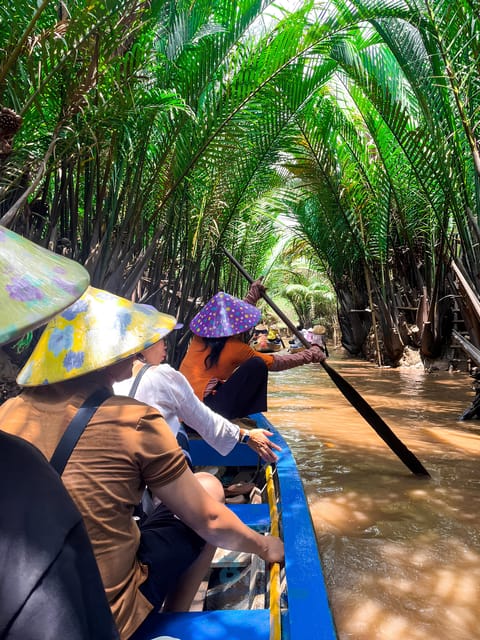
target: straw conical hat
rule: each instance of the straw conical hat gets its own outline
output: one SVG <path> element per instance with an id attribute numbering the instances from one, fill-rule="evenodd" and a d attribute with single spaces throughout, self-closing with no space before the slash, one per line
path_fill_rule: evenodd
<path id="1" fill-rule="evenodd" d="M 43 248 L 12 231 L 0 226 L 0 344 L 11 342 L 23 334 L 46 322 L 57 313 L 69 306 L 84 292 L 90 282 L 88 272 L 78 263 Z"/>
<path id="2" fill-rule="evenodd" d="M 254 306 L 224 292 L 219 292 L 209 300 L 205 306 L 193 319 L 190 324 L 190 328 L 193 333 L 201 337 L 214 338 L 227 337 L 245 332 L 255 326 L 259 321 L 261 317 L 261 311 Z"/>
<path id="3" fill-rule="evenodd" d="M 17 377 L 17 384 L 24 386 L 39 386 L 68 380 L 108 366 L 135 354 L 156 343 L 176 327 L 176 318 L 160 312 L 150 305 L 138 304 L 105 291 L 89 287 L 83 295 L 72 305 L 49 322 L 29 359 Z"/>
<path id="4" fill-rule="evenodd" d="M 326 332 L 326 328 L 322 325 L 315 325 L 312 330 L 313 334 L 318 335 L 324 335 Z"/>

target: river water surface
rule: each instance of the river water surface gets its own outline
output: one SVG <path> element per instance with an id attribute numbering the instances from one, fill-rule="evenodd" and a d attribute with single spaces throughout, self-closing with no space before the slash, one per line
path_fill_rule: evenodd
<path id="1" fill-rule="evenodd" d="M 311 509 L 339 640 L 480 640 L 480 421 L 459 422 L 458 417 L 472 402 L 474 394 L 468 373 L 428 372 L 414 368 L 382 369 L 362 361 L 333 358 L 328 361 L 369 403 L 430 472 L 430 480 L 414 476 L 342 395 L 320 365 L 309 365 L 270 375 L 268 417 L 280 430 L 292 449 L 298 464 Z"/>

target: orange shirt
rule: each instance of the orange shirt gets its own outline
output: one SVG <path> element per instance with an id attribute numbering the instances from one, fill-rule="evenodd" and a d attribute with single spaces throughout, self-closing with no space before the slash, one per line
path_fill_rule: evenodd
<path id="1" fill-rule="evenodd" d="M 62 476 L 64 483 L 84 518 L 113 614 L 123 640 L 129 637 L 147 616 L 152 607 L 138 589 L 147 576 L 147 568 L 139 563 L 136 557 L 140 535 L 138 527 L 132 517 L 134 506 L 139 503 L 146 483 L 152 488 L 159 487 L 175 479 L 186 470 L 185 458 L 170 429 L 157 411 L 131 398 L 112 396 L 98 409 L 82 435 L 69 460 Z M 49 460 L 66 427 L 84 400 L 96 387 L 91 385 L 82 385 L 78 379 L 70 382 L 29 389 L 0 406 L 0 427 L 5 431 L 22 437 L 36 445 Z"/>
<path id="2" fill-rule="evenodd" d="M 264 361 L 269 369 L 275 358 L 271 355 L 255 351 L 237 336 L 228 338 L 217 362 L 213 367 L 207 369 L 204 360 L 210 352 L 210 348 L 206 348 L 202 338 L 194 336 L 179 369 L 188 380 L 198 398 L 203 401 L 207 386 L 212 379 L 226 381 L 240 364 L 253 357 L 259 357 Z"/>

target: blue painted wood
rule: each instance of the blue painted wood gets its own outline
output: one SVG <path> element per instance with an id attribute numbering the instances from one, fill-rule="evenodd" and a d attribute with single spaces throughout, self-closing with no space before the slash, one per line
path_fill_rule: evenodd
<path id="1" fill-rule="evenodd" d="M 276 467 L 280 492 L 279 510 L 282 523 L 282 534 L 285 545 L 285 568 L 288 609 L 282 613 L 282 640 L 337 640 L 335 628 L 327 593 L 313 525 L 303 487 L 294 458 L 284 439 L 262 414 L 252 415 L 259 427 L 274 432 L 272 440 L 282 448 Z M 172 614 L 158 614 L 152 617 L 142 626 L 141 633 L 135 636 L 135 640 L 152 640 L 162 635 L 169 635 L 180 640 L 269 640 L 269 610 L 240 611 L 219 611 Z M 202 440 L 191 440 L 191 447 L 194 464 L 224 466 L 256 465 L 259 457 L 247 446 L 238 444 L 226 458 L 220 455 Z M 252 526 L 254 522 L 266 527 L 269 517 L 267 505 L 232 505 L 230 506 L 243 521 Z"/>
<path id="2" fill-rule="evenodd" d="M 248 526 L 258 531 L 267 531 L 270 526 L 270 519 L 269 506 L 265 502 L 260 504 L 228 504 L 227 506 Z"/>
<path id="3" fill-rule="evenodd" d="M 190 441 L 190 451 L 194 465 L 203 466 L 209 465 L 226 466 L 255 466 L 259 464 L 260 458 L 251 448 L 244 444 L 235 446 L 231 452 L 224 457 L 207 444 L 204 440 L 191 438 Z"/>
<path id="4" fill-rule="evenodd" d="M 165 635 L 182 640 L 269 640 L 269 610 L 240 611 L 236 610 L 220 611 L 159 614 L 150 617 L 143 625 L 141 629 L 142 633 L 141 640 L 153 640 L 159 636 Z M 141 639 L 135 635 L 135 640 Z"/>
<path id="5" fill-rule="evenodd" d="M 281 502 L 279 508 L 281 515 L 285 548 L 285 568 L 287 583 L 288 614 L 283 617 L 282 640 L 336 640 L 337 636 L 330 607 L 312 521 L 301 479 L 293 456 L 287 444 L 278 432 L 261 413 L 252 416 L 257 422 L 258 426 L 274 432 L 273 440 L 282 447 L 277 466 Z"/>

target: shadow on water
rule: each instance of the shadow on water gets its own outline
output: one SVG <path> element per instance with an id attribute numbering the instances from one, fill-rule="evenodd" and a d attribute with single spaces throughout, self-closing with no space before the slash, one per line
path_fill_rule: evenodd
<path id="1" fill-rule="evenodd" d="M 294 452 L 304 483 L 315 525 L 330 597 L 340 640 L 480 640 L 477 609 L 480 596 L 480 422 L 458 422 L 458 417 L 471 403 L 474 396 L 468 374 L 442 372 L 428 374 L 416 369 L 380 369 L 367 363 L 332 358 L 331 365 L 349 381 L 430 471 L 432 479 L 415 477 L 344 398 L 318 364 L 270 375 L 268 418 L 280 429 Z"/>

